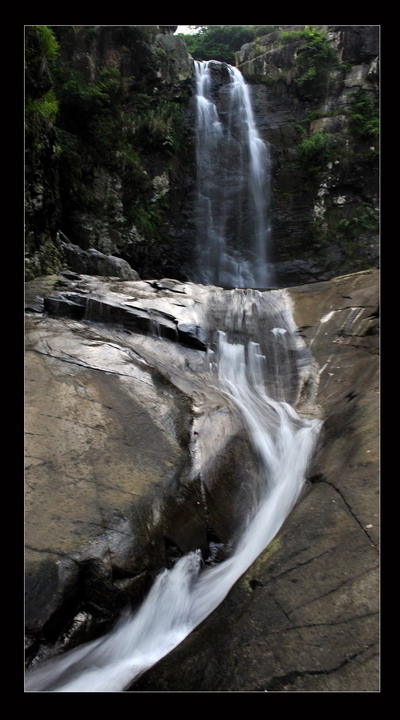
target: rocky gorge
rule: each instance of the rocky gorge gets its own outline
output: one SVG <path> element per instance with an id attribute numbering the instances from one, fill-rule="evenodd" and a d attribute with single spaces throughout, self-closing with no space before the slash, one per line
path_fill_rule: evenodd
<path id="1" fill-rule="evenodd" d="M 37 104 L 28 102 L 26 337 L 26 617 L 27 689 L 57 689 L 55 679 L 35 688 L 34 674 L 89 643 L 110 636 L 124 615 L 136 613 L 163 570 L 173 570 L 190 552 L 199 552 L 205 569 L 224 565 L 236 548 L 244 522 L 264 493 L 260 457 L 244 419 L 215 377 L 215 359 L 222 330 L 231 332 L 230 343 L 244 342 L 243 323 L 247 322 L 246 339 L 264 359 L 269 396 L 291 405 L 301 421 L 322 424 L 300 497 L 274 539 L 236 582 L 221 605 L 174 650 L 137 678 L 118 687 L 134 692 L 273 691 L 379 691 L 378 503 L 379 359 L 379 286 L 377 226 L 378 184 L 375 112 L 378 94 L 378 28 L 366 26 L 285 26 L 241 48 L 236 62 L 250 86 L 257 126 L 272 156 L 270 257 L 274 270 L 274 289 L 236 291 L 191 282 L 195 212 L 193 65 L 182 38 L 174 36 L 174 26 L 55 28 L 60 50 L 58 66 L 37 47 L 30 61 L 27 86 Z M 41 38 L 28 28 L 27 47 L 35 47 Z M 37 103 L 58 104 L 45 118 Z M 316 56 L 325 60 L 315 74 Z"/>
<path id="2" fill-rule="evenodd" d="M 175 281 L 152 282 L 111 280 L 67 274 L 32 283 L 28 297 L 26 382 L 27 394 L 27 626 L 30 658 L 45 658 L 105 632 L 125 606 L 137 606 L 157 573 L 186 552 L 200 547 L 206 559 L 215 543 L 225 554 L 244 510 L 257 490 L 257 462 L 243 427 L 220 395 L 204 388 L 205 327 L 203 333 L 185 318 L 176 324 L 181 336 L 167 338 L 172 316 L 205 304 L 208 290 Z M 307 480 L 308 492 L 294 510 L 282 531 L 233 589 L 226 602 L 173 653 L 141 679 L 136 690 L 269 690 L 324 689 L 377 690 L 378 622 L 377 590 L 379 521 L 378 492 L 378 404 L 377 271 L 366 271 L 288 290 L 296 323 L 314 359 L 297 392 L 299 412 L 324 417 L 324 428 Z M 160 318 L 158 337 L 150 328 Z M 84 319 L 92 303 L 91 316 L 97 323 Z"/>

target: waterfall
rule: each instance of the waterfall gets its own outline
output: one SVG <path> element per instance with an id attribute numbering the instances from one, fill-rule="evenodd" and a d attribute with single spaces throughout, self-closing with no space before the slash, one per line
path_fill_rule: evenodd
<path id="1" fill-rule="evenodd" d="M 194 279 L 199 282 L 227 287 L 252 287 L 265 288 L 271 286 L 271 275 L 267 256 L 268 242 L 270 231 L 268 217 L 270 172 L 270 161 L 267 147 L 259 136 L 256 128 L 247 85 L 238 69 L 215 61 L 201 62 L 195 60 L 197 117 L 196 126 L 196 154 L 197 176 L 196 211 L 196 266 Z"/>
<path id="2" fill-rule="evenodd" d="M 300 341 L 282 294 L 278 291 L 262 292 L 255 288 L 266 287 L 270 281 L 267 256 L 268 154 L 256 131 L 248 91 L 238 70 L 224 64 L 212 62 L 196 63 L 198 123 L 197 281 L 236 289 L 211 288 L 209 305 L 199 323 L 207 328 L 209 351 L 205 356 L 206 383 L 226 399 L 245 427 L 260 463 L 263 487 L 258 505 L 245 517 L 230 556 L 222 562 L 204 564 L 199 550 L 189 553 L 178 560 L 172 569 L 161 572 L 141 606 L 133 615 L 126 613 L 108 634 L 40 664 L 27 673 L 26 691 L 81 692 L 122 691 L 178 644 L 222 602 L 232 586 L 276 535 L 299 497 L 321 422 L 299 416 L 293 407 L 298 397 L 305 347 Z M 220 87 L 220 110 L 213 99 L 216 85 L 212 73 L 224 73 L 229 81 Z"/>

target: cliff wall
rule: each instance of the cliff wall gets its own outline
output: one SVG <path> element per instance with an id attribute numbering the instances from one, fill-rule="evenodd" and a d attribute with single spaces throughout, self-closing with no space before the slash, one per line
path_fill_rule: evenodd
<path id="1" fill-rule="evenodd" d="M 269 143 L 273 161 L 271 218 L 272 222 L 272 245 L 270 256 L 274 262 L 279 285 L 286 285 L 327 279 L 341 273 L 376 267 L 379 253 L 379 114 L 379 26 L 286 26 L 244 46 L 236 55 L 236 63 L 251 87 L 253 105 L 258 126 L 264 139 Z"/>

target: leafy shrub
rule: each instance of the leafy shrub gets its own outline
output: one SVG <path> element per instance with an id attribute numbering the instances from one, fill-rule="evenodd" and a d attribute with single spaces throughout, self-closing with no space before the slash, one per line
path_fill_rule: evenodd
<path id="1" fill-rule="evenodd" d="M 26 98 L 25 111 L 27 123 L 29 125 L 33 125 L 39 121 L 42 120 L 47 123 L 54 123 L 56 118 L 59 106 L 58 100 L 56 98 L 53 91 L 49 90 L 41 98 Z"/>
<path id="2" fill-rule="evenodd" d="M 265 36 L 274 32 L 278 29 L 278 26 L 274 25 L 273 26 L 267 25 L 262 25 L 260 26 L 252 26 L 254 27 L 255 35 L 256 38 L 260 37 Z"/>
<path id="3" fill-rule="evenodd" d="M 140 95 L 138 109 L 138 133 L 141 140 L 146 146 L 153 146 L 159 151 L 168 152 L 177 147 L 180 137 L 182 118 L 182 106 L 168 97 L 158 98 L 150 97 L 146 95 Z"/>
<path id="4" fill-rule="evenodd" d="M 377 232 L 379 227 L 379 220 L 378 213 L 370 206 L 366 205 L 358 209 L 358 214 L 347 218 L 342 218 L 339 223 L 339 227 L 349 238 L 354 238 L 364 231 L 371 232 Z"/>
<path id="5" fill-rule="evenodd" d="M 88 81 L 84 74 L 77 70 L 69 68 L 59 68 L 58 73 L 55 79 L 59 96 L 62 102 L 64 111 L 69 111 L 73 112 L 77 110 L 81 114 L 89 115 L 105 107 L 110 107 L 114 96 L 118 90 L 120 86 L 118 69 L 100 72 L 97 81 Z"/>
<path id="6" fill-rule="evenodd" d="M 372 140 L 376 139 L 379 134 L 379 120 L 378 109 L 370 98 L 365 90 L 359 88 L 353 95 L 353 103 L 351 107 L 348 111 L 348 115 L 350 120 L 350 127 L 354 134 L 361 138 Z"/>
<path id="7" fill-rule="evenodd" d="M 201 60 L 216 60 L 230 64 L 234 64 L 235 60 L 235 52 L 238 51 L 243 44 L 253 41 L 256 36 L 256 27 L 261 31 L 262 26 L 243 26 L 221 25 L 213 25 L 209 26 L 202 26 L 197 34 L 183 36 L 186 42 L 187 47 L 194 59 Z"/>
<path id="8" fill-rule="evenodd" d="M 296 64 L 300 74 L 297 82 L 300 89 L 305 98 L 311 100 L 316 98 L 322 93 L 325 88 L 330 69 L 338 63 L 337 55 L 330 45 L 324 33 L 316 28 L 307 28 L 303 31 L 300 31 L 306 42 L 304 46 L 299 49 L 297 56 Z"/>
<path id="9" fill-rule="evenodd" d="M 27 26 L 25 33 L 25 67 L 27 71 L 38 71 L 43 59 L 50 61 L 54 60 L 58 56 L 59 50 L 59 44 L 54 34 L 50 28 L 46 26 Z"/>
<path id="10" fill-rule="evenodd" d="M 142 206 L 135 209 L 134 221 L 140 233 L 149 239 L 157 237 L 160 232 L 160 225 L 161 221 L 160 214 L 154 207 L 144 207 Z"/>
<path id="11" fill-rule="evenodd" d="M 296 30 L 286 31 L 282 30 L 280 33 L 279 42 L 280 45 L 287 42 L 291 43 L 308 37 L 308 32 L 304 30 Z"/>
<path id="12" fill-rule="evenodd" d="M 42 55 L 47 59 L 53 59 L 57 57 L 59 52 L 59 45 L 53 32 L 49 27 L 45 26 L 34 26 L 39 41 L 39 45 Z"/>
<path id="13" fill-rule="evenodd" d="M 305 167 L 311 172 L 321 168 L 331 158 L 332 150 L 332 138 L 330 134 L 326 132 L 318 132 L 302 140 L 297 149 L 300 160 Z"/>

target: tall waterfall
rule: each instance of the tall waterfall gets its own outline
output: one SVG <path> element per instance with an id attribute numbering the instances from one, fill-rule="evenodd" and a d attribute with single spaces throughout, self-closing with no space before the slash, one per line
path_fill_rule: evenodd
<path id="1" fill-rule="evenodd" d="M 196 270 L 194 279 L 199 282 L 227 287 L 250 287 L 265 288 L 272 285 L 267 253 L 270 230 L 268 217 L 270 174 L 270 161 L 267 147 L 259 136 L 256 128 L 247 85 L 238 69 L 215 61 L 201 62 L 195 61 L 197 115 L 196 140 L 197 184 L 196 215 Z"/>
<path id="2" fill-rule="evenodd" d="M 222 602 L 232 586 L 276 535 L 299 496 L 321 422 L 299 416 L 293 408 L 298 390 L 305 347 L 298 336 L 289 312 L 283 310 L 282 296 L 278 291 L 262 292 L 253 288 L 268 286 L 267 238 L 268 154 L 256 131 L 247 89 L 239 72 L 224 64 L 230 80 L 220 91 L 224 101 L 219 113 L 212 98 L 212 75 L 218 63 L 196 63 L 199 117 L 198 126 L 198 281 L 247 289 L 224 290 L 215 287 L 204 318 L 198 318 L 209 334 L 209 352 L 205 355 L 205 384 L 227 399 L 233 412 L 237 413 L 246 429 L 260 463 L 263 487 L 258 505 L 243 520 L 240 535 L 230 556 L 221 563 L 203 565 L 200 550 L 184 555 L 172 569 L 162 571 L 140 608 L 132 615 L 124 615 L 113 630 L 106 635 L 37 666 L 27 674 L 26 691 L 81 692 L 121 691 L 178 644 Z"/>

